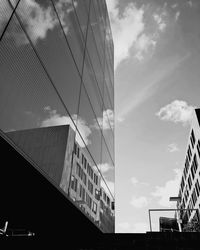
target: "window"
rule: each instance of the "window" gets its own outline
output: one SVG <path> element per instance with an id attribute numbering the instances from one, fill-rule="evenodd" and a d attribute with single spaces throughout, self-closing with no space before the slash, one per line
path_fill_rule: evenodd
<path id="1" fill-rule="evenodd" d="M 184 168 L 183 174 L 185 179 L 186 179 L 186 174 L 187 176 L 186 169 L 187 168 Z"/>
<path id="2" fill-rule="evenodd" d="M 103 209 L 104 207 L 103 201 L 101 199 L 100 201 L 100 208 Z"/>
<path id="3" fill-rule="evenodd" d="M 95 189 L 95 198 L 98 200 L 100 200 L 100 191 L 97 189 Z"/>
<path id="4" fill-rule="evenodd" d="M 92 195 L 93 193 L 93 185 L 90 181 L 89 179 L 88 181 L 88 190 L 89 190 Z"/>
<path id="5" fill-rule="evenodd" d="M 77 180 L 72 174 L 71 181 L 71 187 L 76 193 L 77 189 Z"/>
<path id="6" fill-rule="evenodd" d="M 76 173 L 80 178 L 81 176 L 81 165 L 80 167 L 79 163 L 77 163 Z"/>
<path id="7" fill-rule="evenodd" d="M 79 197 L 82 197 L 82 185 L 80 183 L 79 193 Z"/>
<path id="8" fill-rule="evenodd" d="M 184 182 L 184 178 L 182 177 L 181 183 L 181 187 L 182 193 L 184 188 L 185 183 Z"/>
<path id="9" fill-rule="evenodd" d="M 188 156 L 186 156 L 185 166 L 186 174 L 187 174 L 189 166 L 189 163 Z"/>
<path id="10" fill-rule="evenodd" d="M 195 141 L 194 131 L 192 129 L 190 139 L 192 147 L 193 149 L 195 144 L 196 139 Z"/>
<path id="11" fill-rule="evenodd" d="M 84 155 L 82 153 L 82 166 L 84 163 Z"/>
<path id="12" fill-rule="evenodd" d="M 83 171 L 83 179 L 82 179 L 84 184 L 86 185 L 87 179 L 87 177 L 85 173 Z"/>
<path id="13" fill-rule="evenodd" d="M 194 189 L 192 193 L 192 198 L 193 206 L 195 206 L 197 199 L 197 197 L 195 189 Z"/>
<path id="14" fill-rule="evenodd" d="M 84 167 L 86 170 L 87 165 L 87 161 L 85 157 L 84 162 Z"/>
<path id="15" fill-rule="evenodd" d="M 76 156 L 77 153 L 77 146 L 75 142 L 74 147 L 74 152 Z"/>
<path id="16" fill-rule="evenodd" d="M 200 194 L 200 187 L 198 179 L 197 180 L 195 184 L 196 192 L 198 198 Z"/>
<path id="17" fill-rule="evenodd" d="M 94 182 L 97 186 L 98 184 L 98 177 L 95 173 L 94 175 Z"/>
<path id="18" fill-rule="evenodd" d="M 103 198 L 106 203 L 106 193 L 104 191 L 103 196 Z"/>
<path id="19" fill-rule="evenodd" d="M 85 201 L 85 190 L 82 186 L 82 200 Z"/>
<path id="20" fill-rule="evenodd" d="M 92 180 L 93 178 L 93 171 L 91 167 L 91 169 L 90 176 Z"/>
<path id="21" fill-rule="evenodd" d="M 97 205 L 94 201 L 93 204 L 92 210 L 96 215 L 97 211 Z"/>
<path id="22" fill-rule="evenodd" d="M 80 150 L 78 146 L 77 147 L 77 155 L 78 159 L 80 155 Z"/>
<path id="23" fill-rule="evenodd" d="M 107 205 L 110 206 L 110 199 L 107 195 Z"/>
<path id="24" fill-rule="evenodd" d="M 187 184 L 185 190 L 184 194 L 185 202 L 187 203 L 188 198 L 189 194 Z"/>
<path id="25" fill-rule="evenodd" d="M 89 193 L 86 193 L 86 202 L 87 206 L 91 209 L 92 201 L 91 197 L 87 194 Z"/>
<path id="26" fill-rule="evenodd" d="M 87 172 L 90 176 L 90 168 L 91 168 L 88 162 L 87 167 Z"/>
<path id="27" fill-rule="evenodd" d="M 192 178 L 194 179 L 198 166 L 197 159 L 196 160 L 196 155 L 195 153 L 192 164 L 191 169 Z"/>
<path id="28" fill-rule="evenodd" d="M 185 207 L 185 201 L 183 197 L 182 206 L 183 210 Z"/>
<path id="29" fill-rule="evenodd" d="M 188 181 L 189 189 L 191 190 L 192 183 L 191 178 L 191 176 L 189 174 Z"/>
<path id="30" fill-rule="evenodd" d="M 192 155 L 191 149 L 189 144 L 188 152 L 188 156 L 189 162 L 190 162 Z"/>
<path id="31" fill-rule="evenodd" d="M 199 157 L 200 159 L 200 140 L 198 140 L 197 147 L 197 149 Z"/>

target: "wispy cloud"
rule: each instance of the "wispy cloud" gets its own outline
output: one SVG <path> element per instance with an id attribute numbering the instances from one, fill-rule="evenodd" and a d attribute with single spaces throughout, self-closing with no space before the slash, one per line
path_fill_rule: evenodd
<path id="1" fill-rule="evenodd" d="M 161 120 L 166 121 L 171 121 L 175 123 L 181 123 L 185 126 L 191 123 L 191 121 L 193 113 L 195 107 L 187 104 L 187 102 L 179 100 L 176 100 L 171 103 L 161 108 L 156 114 Z"/>
<path id="2" fill-rule="evenodd" d="M 76 134 L 76 140 L 81 147 L 85 147 L 85 144 L 87 145 L 91 143 L 90 142 L 89 137 L 92 132 L 88 124 L 82 118 L 78 118 L 78 122 L 77 119 L 77 115 L 76 114 L 72 115 L 72 119 L 68 116 L 63 116 L 58 113 L 57 110 L 50 109 L 52 108 L 48 106 L 44 108 L 45 113 L 47 114 L 47 118 L 43 120 L 40 124 L 41 127 L 55 126 L 69 124 L 74 131 L 76 131 L 76 126 L 75 128 L 74 122 L 76 125 L 76 120 L 77 122 L 77 128 L 79 131 L 82 137 L 82 139 L 80 136 L 78 132 Z"/>
<path id="3" fill-rule="evenodd" d="M 176 3 L 170 6 L 172 7 L 170 8 L 174 9 L 178 7 L 178 4 Z"/>
<path id="4" fill-rule="evenodd" d="M 175 15 L 175 20 L 177 21 L 178 20 L 180 15 L 180 11 L 177 11 Z"/>
<path id="5" fill-rule="evenodd" d="M 147 206 L 149 202 L 147 198 L 148 197 L 142 196 L 139 197 L 133 196 L 132 195 L 130 203 L 133 207 L 138 208 L 142 208 Z"/>
<path id="6" fill-rule="evenodd" d="M 130 180 L 131 182 L 134 186 L 144 185 L 142 186 L 148 186 L 148 183 L 139 181 L 136 177 L 133 176 L 133 178 L 132 176 Z"/>
<path id="7" fill-rule="evenodd" d="M 167 25 L 165 21 L 166 13 L 166 12 L 164 9 L 160 14 L 156 13 L 153 15 L 153 17 L 158 26 L 158 29 L 163 32 L 165 29 Z"/>
<path id="8" fill-rule="evenodd" d="M 192 8 L 193 7 L 193 3 L 192 0 L 187 0 L 187 5 Z"/>
<path id="9" fill-rule="evenodd" d="M 162 81 L 181 65 L 183 61 L 185 61 L 190 55 L 189 53 L 181 57 L 177 58 L 177 57 L 173 58 L 169 61 L 167 62 L 163 62 L 163 64 L 157 67 L 159 68 L 153 72 L 142 80 L 143 84 L 144 88 L 143 86 L 138 92 L 133 91 L 127 97 L 127 99 L 124 104 L 120 106 L 120 110 L 118 112 L 116 119 L 119 122 L 123 122 L 128 114 L 138 107 L 143 103 L 149 98 L 156 93 L 160 84 L 162 84 Z"/>
<path id="10" fill-rule="evenodd" d="M 172 143 L 168 145 L 167 150 L 168 152 L 172 153 L 180 151 L 180 150 L 177 145 L 176 143 Z"/>
<path id="11" fill-rule="evenodd" d="M 169 201 L 169 197 L 178 195 L 178 193 L 180 182 L 182 171 L 181 169 L 174 169 L 175 177 L 174 175 L 173 179 L 167 181 L 164 185 L 165 186 L 157 186 L 155 187 L 155 191 L 151 193 L 152 196 L 158 198 L 158 204 L 164 207 L 171 207 L 173 204 Z"/>

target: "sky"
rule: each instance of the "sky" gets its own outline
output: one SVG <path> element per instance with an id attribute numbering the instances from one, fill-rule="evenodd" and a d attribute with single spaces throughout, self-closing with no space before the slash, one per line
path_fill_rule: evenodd
<path id="1" fill-rule="evenodd" d="M 200 76 L 199 66 L 200 62 L 200 34 L 199 30 L 200 20 L 200 2 L 195 0 L 106 0 L 109 13 L 115 49 L 115 168 L 116 229 L 116 233 L 141 233 L 149 230 L 148 209 L 157 208 L 175 208 L 175 203 L 169 201 L 169 196 L 177 196 L 182 172 L 193 109 L 200 106 L 199 94 L 200 88 L 199 80 Z M 153 230 L 158 230 L 158 216 L 174 216 L 174 212 L 170 214 L 164 213 L 152 213 Z"/>

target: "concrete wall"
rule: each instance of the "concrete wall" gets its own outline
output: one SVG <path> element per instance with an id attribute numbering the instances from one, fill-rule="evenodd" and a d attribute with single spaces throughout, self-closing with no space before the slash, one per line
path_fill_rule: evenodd
<path id="1" fill-rule="evenodd" d="M 39 128 L 20 131 L 7 132 L 7 134 L 19 148 L 25 152 L 40 168 L 43 171 L 58 185 L 60 184 L 63 168 L 65 156 L 67 141 L 69 130 L 69 125 L 62 125 L 64 126 L 59 126 Z"/>

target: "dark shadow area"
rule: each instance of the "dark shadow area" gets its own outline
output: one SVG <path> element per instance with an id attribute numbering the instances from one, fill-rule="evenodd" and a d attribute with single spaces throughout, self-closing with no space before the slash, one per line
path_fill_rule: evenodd
<path id="1" fill-rule="evenodd" d="M 96 240 L 100 238 L 103 234 L 81 211 L 77 208 L 45 177 L 21 155 L 4 139 L 0 136 L 1 161 L 0 182 L 1 197 L 0 208 L 0 228 L 2 228 L 5 222 L 8 221 L 8 233 L 12 230 L 19 231 L 30 231 L 35 233 L 35 237 L 26 237 L 26 239 L 47 241 L 46 243 L 54 242 L 58 239 L 63 242 L 72 246 L 88 246 L 93 245 Z"/>

